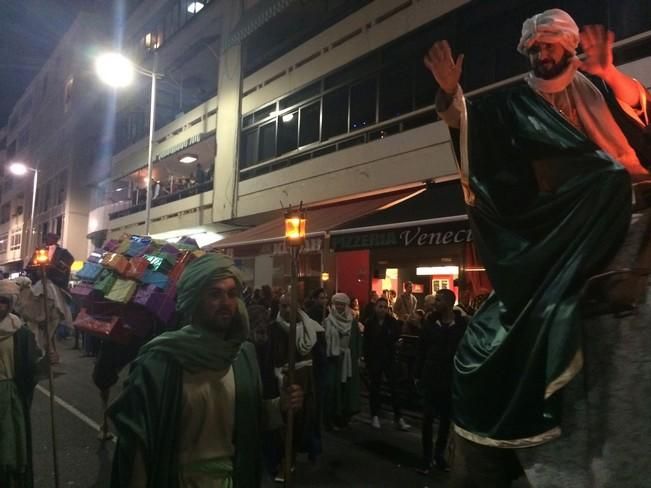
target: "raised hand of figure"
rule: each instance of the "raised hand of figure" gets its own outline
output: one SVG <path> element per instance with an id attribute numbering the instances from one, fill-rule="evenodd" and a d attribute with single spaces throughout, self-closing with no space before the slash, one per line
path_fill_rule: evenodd
<path id="1" fill-rule="evenodd" d="M 432 74 L 442 90 L 449 95 L 453 95 L 456 91 L 461 77 L 464 55 L 460 54 L 455 61 L 452 56 L 452 52 L 448 42 L 445 39 L 434 43 L 424 58 L 424 63 L 427 68 Z"/>
<path id="2" fill-rule="evenodd" d="M 614 40 L 614 33 L 607 30 L 603 25 L 586 25 L 580 34 L 580 40 L 582 49 L 585 54 L 585 59 L 582 63 L 580 68 L 589 73 L 603 78 L 613 67 L 613 59 L 612 48 Z"/>

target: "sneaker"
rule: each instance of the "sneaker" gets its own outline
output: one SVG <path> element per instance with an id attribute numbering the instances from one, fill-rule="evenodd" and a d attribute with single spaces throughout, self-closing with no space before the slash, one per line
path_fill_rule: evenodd
<path id="1" fill-rule="evenodd" d="M 438 457 L 438 455 L 435 459 L 435 464 L 438 469 L 442 471 L 449 472 L 450 470 L 450 466 L 442 456 Z"/>
<path id="2" fill-rule="evenodd" d="M 407 424 L 404 420 L 403 418 L 399 418 L 395 423 L 395 425 L 398 430 L 405 431 L 409 431 L 411 427 L 411 425 Z"/>
<path id="3" fill-rule="evenodd" d="M 381 426 L 378 416 L 373 416 L 371 424 L 373 428 L 378 429 L 382 428 L 381 427 Z"/>

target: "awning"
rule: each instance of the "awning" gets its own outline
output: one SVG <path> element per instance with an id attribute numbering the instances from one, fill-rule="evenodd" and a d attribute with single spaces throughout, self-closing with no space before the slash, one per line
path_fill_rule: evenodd
<path id="1" fill-rule="evenodd" d="M 372 197 L 322 206 L 307 208 L 306 212 L 307 218 L 307 237 L 322 237 L 329 231 L 347 222 L 352 221 L 377 210 L 381 209 L 419 191 L 411 189 Z M 284 240 L 284 217 L 280 216 L 272 220 L 228 237 L 215 244 L 211 249 L 220 249 L 275 242 Z"/>
<path id="2" fill-rule="evenodd" d="M 431 184 L 424 190 L 416 193 L 397 204 L 347 222 L 330 231 L 331 241 L 331 248 L 337 251 L 389 247 L 418 247 L 468 242 L 472 241 L 472 234 L 469 227 L 463 194 L 459 180 Z"/>

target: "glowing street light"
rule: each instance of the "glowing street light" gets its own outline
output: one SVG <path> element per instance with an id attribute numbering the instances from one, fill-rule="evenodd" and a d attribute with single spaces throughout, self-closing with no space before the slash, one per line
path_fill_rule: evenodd
<path id="1" fill-rule="evenodd" d="M 95 62 L 95 68 L 97 76 L 105 83 L 116 88 L 122 88 L 128 86 L 133 82 L 135 75 L 135 69 L 133 63 L 128 59 L 119 53 L 109 52 L 98 56 Z"/>
<path id="2" fill-rule="evenodd" d="M 27 253 L 31 252 L 32 241 L 34 232 L 34 225 L 35 203 L 38 178 L 38 169 L 32 168 L 21 162 L 11 162 L 8 168 L 10 173 L 17 176 L 24 176 L 30 171 L 34 172 L 33 181 L 33 185 L 30 218 L 30 226 L 29 233 L 27 237 Z"/>
<path id="3" fill-rule="evenodd" d="M 150 71 L 135 65 L 127 58 L 121 54 L 113 52 L 106 53 L 101 55 L 96 59 L 95 66 L 96 72 L 99 78 L 105 83 L 115 88 L 122 88 L 127 86 L 132 83 L 136 72 L 142 74 L 151 78 L 150 111 L 146 187 L 145 225 L 144 234 L 149 235 L 152 192 L 151 184 L 152 176 L 153 140 L 155 124 L 156 82 L 158 78 L 162 78 L 162 74 L 156 73 L 158 52 L 154 50 L 153 65 L 153 69 Z"/>

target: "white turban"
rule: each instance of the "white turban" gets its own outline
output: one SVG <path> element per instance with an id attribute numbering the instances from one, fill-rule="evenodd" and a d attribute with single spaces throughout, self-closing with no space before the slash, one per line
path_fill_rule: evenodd
<path id="1" fill-rule="evenodd" d="M 0 296 L 7 297 L 11 299 L 12 308 L 15 307 L 18 297 L 20 293 L 20 289 L 18 285 L 12 281 L 3 278 L 0 282 Z"/>
<path id="2" fill-rule="evenodd" d="M 560 9 L 551 9 L 535 15 L 527 20 L 523 23 L 521 39 L 520 39 L 517 50 L 522 54 L 527 55 L 529 50 L 534 43 L 538 41 L 546 43 L 560 43 L 564 49 L 574 55 L 576 54 L 576 49 L 579 43 L 579 29 L 572 17 L 566 12 Z"/>
<path id="3" fill-rule="evenodd" d="M 350 298 L 344 293 L 337 293 L 333 295 L 331 299 L 333 303 L 343 303 L 347 305 L 351 304 L 350 303 Z"/>
<path id="4" fill-rule="evenodd" d="M 18 285 L 11 281 L 7 279 L 2 279 L 0 282 L 0 296 L 11 297 L 13 298 L 18 296 L 20 292 Z"/>

